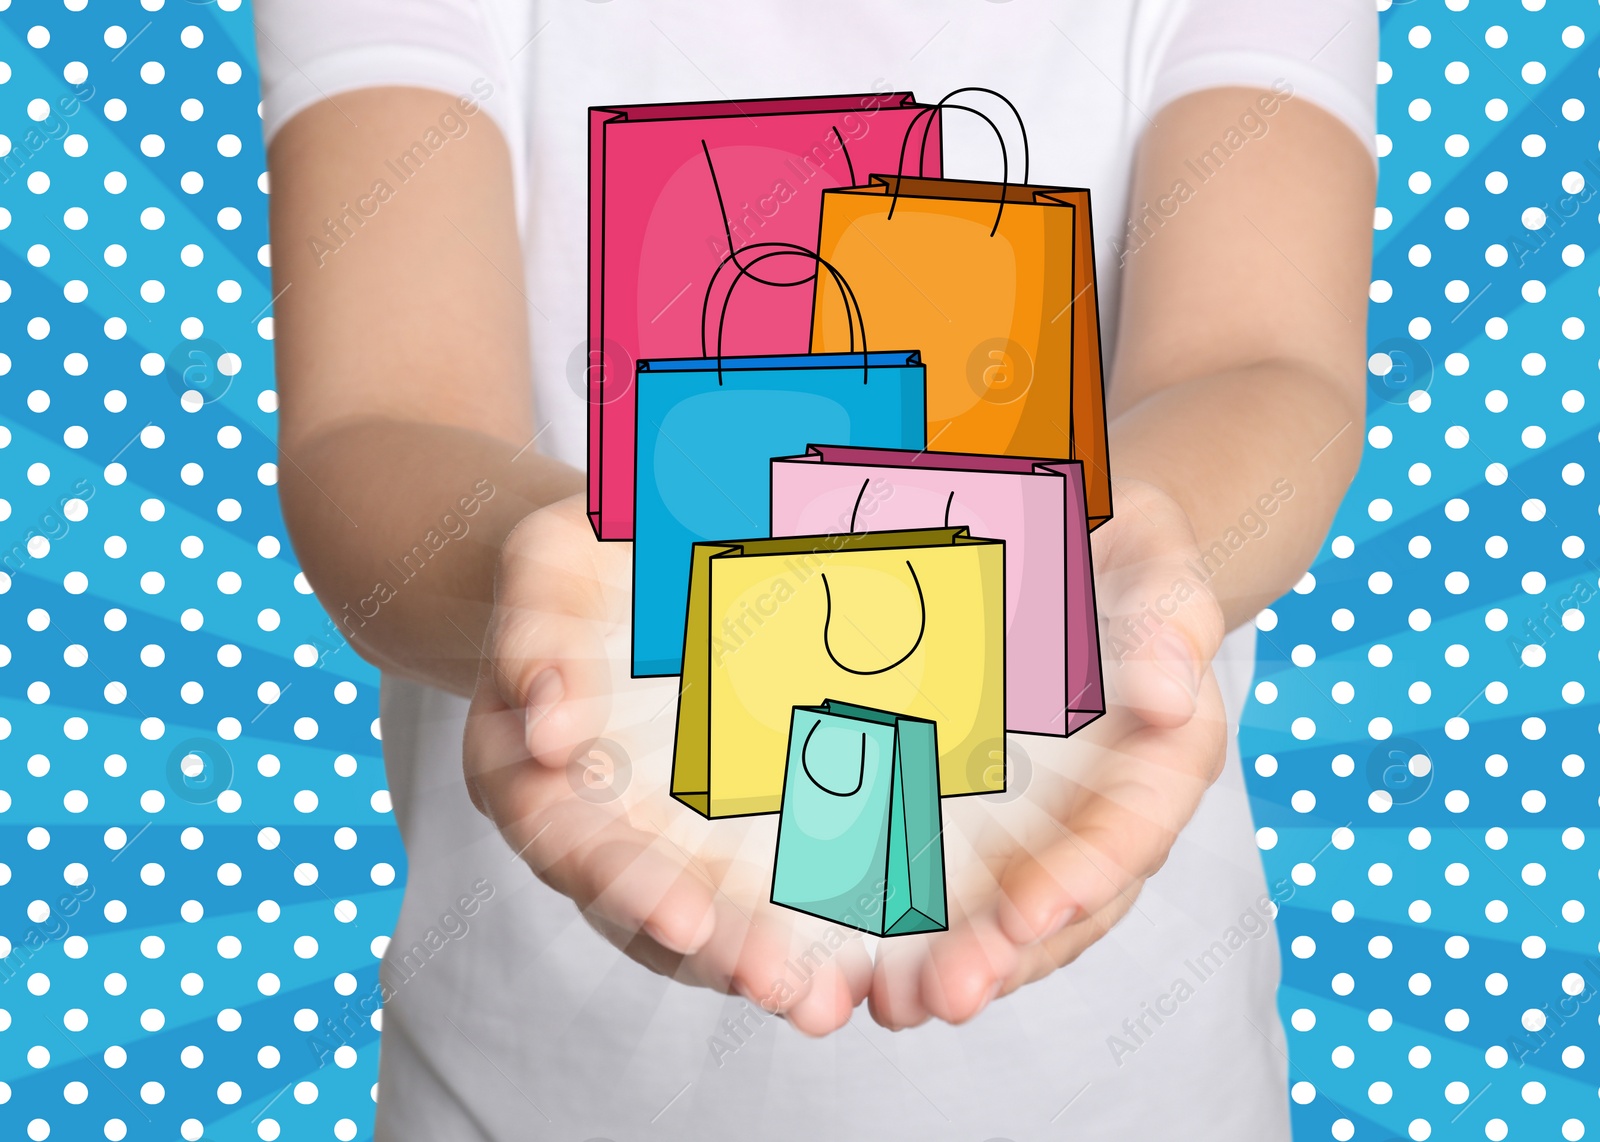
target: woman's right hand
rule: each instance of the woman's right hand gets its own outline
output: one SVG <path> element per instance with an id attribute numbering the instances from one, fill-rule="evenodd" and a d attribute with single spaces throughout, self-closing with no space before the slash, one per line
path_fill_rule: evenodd
<path id="1" fill-rule="evenodd" d="M 348 631 L 368 660 L 440 688 L 474 694 L 465 739 L 465 776 L 475 802 L 540 878 L 574 900 L 589 922 L 635 959 L 685 982 L 745 993 L 810 1032 L 833 1030 L 865 995 L 871 972 L 860 939 L 819 936 L 808 919 L 769 904 L 775 818 L 708 822 L 670 799 L 668 787 L 677 680 L 628 677 L 631 545 L 595 541 L 580 498 L 557 498 L 584 485 L 581 474 L 532 450 L 544 430 L 531 400 L 528 311 L 509 150 L 492 117 L 434 89 L 390 87 L 343 92 L 294 116 L 272 142 L 271 157 L 281 468 L 285 514 L 308 577 L 331 613 L 369 594 L 396 550 L 408 550 L 480 482 L 490 488 L 471 523 L 474 538 L 439 550 L 426 579 L 397 593 L 373 619 Z M 319 242 L 331 209 L 371 187 L 372 172 L 448 114 L 466 127 L 347 241 Z M 829 950 L 808 982 L 785 976 L 787 959 L 820 937 Z M 591 780 L 619 746 L 633 759 L 631 779 L 596 788 Z M 483 649 L 484 604 L 493 606 Z"/>
<path id="2" fill-rule="evenodd" d="M 542 881 L 573 900 L 592 927 L 639 963 L 682 982 L 740 994 L 812 1035 L 841 1027 L 870 989 L 872 966 L 860 936 L 769 903 L 775 819 L 769 816 L 709 822 L 669 799 L 669 782 L 678 679 L 631 679 L 628 667 L 632 545 L 595 540 L 579 496 L 531 513 L 509 534 L 500 552 L 493 613 L 465 733 L 464 770 L 473 801 Z M 816 967 L 802 980 L 792 967 L 805 953 Z"/>

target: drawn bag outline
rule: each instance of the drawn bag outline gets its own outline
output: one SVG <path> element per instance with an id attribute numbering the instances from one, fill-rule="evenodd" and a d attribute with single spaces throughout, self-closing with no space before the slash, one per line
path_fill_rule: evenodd
<path id="1" fill-rule="evenodd" d="M 1105 713 L 1103 674 L 1081 462 L 1074 461 L 813 444 L 802 454 L 772 459 L 770 526 L 775 536 L 964 525 L 974 534 L 1006 542 L 1007 730 L 1014 732 L 1066 737 Z"/>
<path id="2" fill-rule="evenodd" d="M 746 244 L 757 238 L 789 240 L 814 252 L 823 188 L 854 184 L 862 172 L 891 164 L 921 105 L 910 91 L 791 98 L 597 106 L 588 109 L 588 323 L 584 386 L 588 411 L 588 515 L 599 539 L 633 539 L 636 408 L 635 369 L 640 360 L 694 356 L 692 316 L 680 302 L 734 246 L 736 225 Z M 741 355 L 805 353 L 809 349 L 810 301 L 802 291 L 753 300 L 734 350 Z M 733 218 L 714 195 L 701 159 L 701 148 L 717 156 Z M 937 138 L 920 173 L 940 173 L 943 150 Z M 788 193 L 767 213 L 781 183 Z"/>
<path id="3" fill-rule="evenodd" d="M 882 337 L 919 345 L 928 369 L 928 445 L 945 451 L 1026 456 L 1061 456 L 1083 462 L 1091 530 L 1112 516 L 1096 274 L 1088 189 L 1029 183 L 1026 128 L 1017 114 L 1024 150 L 1023 182 L 1012 182 L 1004 134 L 989 117 L 946 96 L 936 107 L 972 111 L 994 131 L 1002 149 L 1001 182 L 906 176 L 904 149 L 893 174 L 873 173 L 862 186 L 825 190 L 816 249 L 846 275 Z M 833 286 L 818 278 L 811 344 L 816 351 L 833 350 L 840 338 L 824 317 L 831 310 Z M 989 88 L 961 88 L 997 96 L 1016 114 L 1015 105 Z"/>
<path id="4" fill-rule="evenodd" d="M 789 715 L 788 752 L 769 899 L 772 903 L 858 930 L 885 937 L 946 930 L 948 910 L 937 765 L 937 725 L 931 720 L 826 698 L 819 706 L 795 706 Z M 838 739 L 860 734 L 859 777 L 853 789 L 843 793 L 815 775 L 808 757 L 814 736 L 826 725 Z"/>
<path id="5" fill-rule="evenodd" d="M 835 699 L 939 722 L 938 785 L 944 797 L 1003 792 L 1005 773 L 989 764 L 988 746 L 1004 736 L 1006 702 L 1005 543 L 971 535 L 965 526 L 705 542 L 694 544 L 670 795 L 706 818 L 773 813 L 781 804 L 791 713 L 796 704 Z M 830 608 L 848 607 L 841 622 L 828 626 Z M 905 569 L 908 559 L 916 569 L 915 585 Z M 831 576 L 825 592 L 820 575 Z"/>
<path id="6" fill-rule="evenodd" d="M 733 535 L 768 535 L 770 458 L 801 448 L 816 435 L 887 447 L 922 447 L 925 421 L 925 370 L 916 351 L 877 352 L 869 349 L 866 323 L 849 285 L 831 264 L 806 248 L 787 243 L 759 243 L 728 254 L 708 284 L 701 320 L 700 351 L 712 348 L 707 326 L 717 278 L 730 266 L 737 269 L 717 320 L 716 355 L 638 363 L 631 663 L 633 677 L 671 675 L 681 672 L 692 544 Z M 745 279 L 771 284 L 752 270 L 763 261 L 782 257 L 802 257 L 837 279 L 850 330 L 848 353 L 735 357 L 722 355 L 734 288 Z"/>

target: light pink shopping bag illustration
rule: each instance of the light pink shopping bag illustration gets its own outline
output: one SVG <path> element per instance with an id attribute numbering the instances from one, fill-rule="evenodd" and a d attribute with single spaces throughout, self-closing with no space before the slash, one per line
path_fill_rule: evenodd
<path id="1" fill-rule="evenodd" d="M 1105 712 L 1082 463 L 1074 461 L 820 445 L 812 445 L 804 456 L 776 458 L 772 463 L 772 536 L 819 535 L 965 525 L 973 536 L 1003 540 L 1006 588 L 1006 730 L 1065 737 Z"/>
<path id="2" fill-rule="evenodd" d="M 783 242 L 816 251 L 823 190 L 864 184 L 874 172 L 899 169 L 903 141 L 916 116 L 933 123 L 920 174 L 940 175 L 939 111 L 920 105 L 909 92 L 803 98 L 599 107 L 589 112 L 588 513 L 601 539 L 632 539 L 634 526 L 635 366 L 642 359 L 702 357 L 702 310 L 723 305 L 727 287 L 708 298 L 710 276 L 727 254 L 754 243 Z M 750 272 L 793 288 L 740 291 L 729 326 L 726 355 L 806 353 L 810 348 L 814 263 L 799 272 L 770 262 Z"/>

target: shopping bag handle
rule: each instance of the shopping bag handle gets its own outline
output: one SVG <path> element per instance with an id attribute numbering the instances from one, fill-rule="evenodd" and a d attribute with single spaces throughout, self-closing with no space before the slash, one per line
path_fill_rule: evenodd
<path id="1" fill-rule="evenodd" d="M 860 791 L 864 784 L 865 766 L 865 758 L 868 735 L 863 732 L 861 738 L 862 748 L 857 781 L 854 787 L 848 791 L 841 792 L 830 787 L 816 777 L 809 768 L 807 752 L 811 738 L 822 723 L 820 719 L 814 722 L 803 741 L 800 759 L 804 773 L 814 786 L 830 795 L 843 798 L 851 797 Z"/>
<path id="2" fill-rule="evenodd" d="M 925 599 L 918 577 L 911 563 L 908 559 L 906 564 L 917 592 L 920 612 L 919 628 L 915 641 L 905 653 L 893 662 L 880 668 L 860 669 L 847 665 L 838 658 L 831 648 L 829 632 L 831 626 L 832 608 L 831 590 L 826 572 L 821 574 L 826 601 L 823 635 L 824 648 L 831 661 L 842 670 L 855 675 L 866 676 L 881 674 L 898 667 L 908 660 L 918 648 L 925 635 L 927 615 Z"/>
<path id="3" fill-rule="evenodd" d="M 703 137 L 700 142 L 712 184 L 730 253 L 739 252 L 732 235 L 730 220 L 721 190 L 720 183 L 707 141 Z M 794 281 L 774 281 L 751 273 L 748 266 L 741 265 L 741 269 L 760 283 L 768 286 L 783 287 L 803 284 L 815 279 L 815 272 Z M 843 139 L 835 126 L 832 132 L 838 141 L 847 165 L 851 187 L 856 186 L 856 176 L 853 162 Z"/>
<path id="4" fill-rule="evenodd" d="M 719 322 L 717 343 L 718 385 L 723 384 L 722 351 L 724 326 L 733 291 L 740 279 L 747 276 L 764 285 L 783 288 L 801 285 L 816 279 L 819 271 L 815 268 L 803 277 L 788 281 L 771 280 L 753 272 L 754 266 L 768 257 L 785 253 L 807 257 L 819 268 L 827 267 L 845 300 L 850 352 L 855 352 L 855 326 L 860 324 L 863 356 L 863 384 L 868 382 L 867 337 L 859 303 L 841 273 L 812 250 L 794 243 L 780 242 L 753 243 L 741 248 L 735 246 L 730 223 L 717 172 L 706 140 L 702 139 L 701 144 L 730 252 L 719 264 L 711 276 L 703 302 L 701 328 L 701 357 L 709 356 L 706 333 L 710 302 L 722 270 L 731 262 L 738 268 L 739 273 L 725 295 Z M 842 138 L 834 128 L 846 161 L 853 187 L 856 177 L 852 160 Z M 763 249 L 770 252 L 744 262 L 739 261 L 739 254 Z"/>
<path id="5" fill-rule="evenodd" d="M 718 326 L 717 357 L 718 385 L 723 383 L 722 350 L 725 322 L 733 291 L 741 278 L 749 276 L 761 284 L 782 288 L 801 285 L 817 279 L 818 269 L 792 281 L 774 281 L 753 272 L 753 267 L 767 258 L 785 253 L 807 257 L 819 268 L 826 268 L 834 279 L 845 301 L 850 352 L 855 352 L 855 327 L 859 324 L 861 330 L 863 383 L 868 384 L 867 336 L 859 302 L 840 272 L 816 252 L 793 243 L 781 242 L 752 243 L 742 248 L 735 247 L 730 223 L 715 166 L 706 140 L 702 139 L 701 144 L 730 252 L 711 275 L 702 306 L 702 357 L 708 356 L 706 327 L 711 297 L 723 268 L 731 262 L 738 268 L 739 273 L 725 295 Z M 847 148 L 835 126 L 834 132 L 846 160 L 852 186 L 855 186 L 855 170 Z M 770 251 L 746 262 L 739 262 L 739 254 L 756 250 Z"/>
<path id="6" fill-rule="evenodd" d="M 868 383 L 869 371 L 867 335 L 859 301 L 840 271 L 817 253 L 797 244 L 782 242 L 755 243 L 731 252 L 719 263 L 710 278 L 702 306 L 702 357 L 710 357 L 706 334 L 706 325 L 712 295 L 723 270 L 732 263 L 739 271 L 724 297 L 718 323 L 716 346 L 718 385 L 723 384 L 723 345 L 727 315 L 734 291 L 740 281 L 748 277 L 764 284 L 786 287 L 802 284 L 816 278 L 817 271 L 791 282 L 771 282 L 749 271 L 756 265 L 770 258 L 785 256 L 799 256 L 807 258 L 828 271 L 833 278 L 845 303 L 849 335 L 849 353 L 855 353 L 855 329 L 860 326 L 863 384 Z M 763 250 L 746 263 L 739 261 L 739 255 Z"/>
<path id="7" fill-rule="evenodd" d="M 856 520 L 865 493 L 871 481 L 870 476 L 862 482 L 854 503 L 850 520 L 849 534 L 865 534 L 856 531 Z M 943 527 L 950 527 L 950 514 L 955 493 L 952 488 L 948 496 L 944 512 Z"/>
<path id="8" fill-rule="evenodd" d="M 910 136 L 919 121 L 926 116 L 918 160 L 919 172 L 925 166 L 926 149 L 933 124 L 933 113 L 946 107 L 968 111 L 983 120 L 994 132 L 1001 148 L 1002 162 L 1002 174 L 1000 200 L 990 237 L 996 235 L 1003 212 L 1009 183 L 1009 157 L 1004 136 L 995 122 L 986 115 L 971 106 L 948 102 L 956 96 L 969 92 L 989 94 L 1001 100 L 1011 111 L 1021 134 L 1023 153 L 1023 186 L 1029 182 L 1030 154 L 1025 124 L 1019 110 L 1011 100 L 998 91 L 984 87 L 963 87 L 950 92 L 936 104 L 920 109 L 909 124 L 903 139 L 887 220 L 891 220 L 898 201 Z"/>

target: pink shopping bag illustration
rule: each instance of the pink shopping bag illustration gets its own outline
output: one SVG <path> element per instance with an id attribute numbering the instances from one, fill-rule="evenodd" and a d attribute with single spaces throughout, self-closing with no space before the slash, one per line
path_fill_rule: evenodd
<path id="1" fill-rule="evenodd" d="M 822 445 L 811 445 L 804 456 L 775 458 L 772 463 L 772 536 L 837 534 L 965 525 L 973 536 L 1003 540 L 1006 589 L 1006 730 L 1065 737 L 1105 712 L 1082 463 L 1075 461 Z"/>
<path id="2" fill-rule="evenodd" d="M 707 294 L 712 273 L 728 254 L 760 241 L 789 243 L 815 252 L 824 190 L 865 184 L 873 172 L 898 169 L 902 144 L 917 114 L 934 123 L 920 174 L 940 175 L 939 111 L 920 104 L 908 91 L 802 98 L 601 107 L 589 111 L 588 513 L 600 539 L 632 539 L 634 532 L 635 370 L 638 360 L 702 356 L 701 321 L 705 307 L 722 307 L 726 285 L 715 298 Z M 740 291 L 724 352 L 731 356 L 809 352 L 815 264 L 798 271 L 775 261 L 752 271 L 763 280 L 796 288 Z"/>

